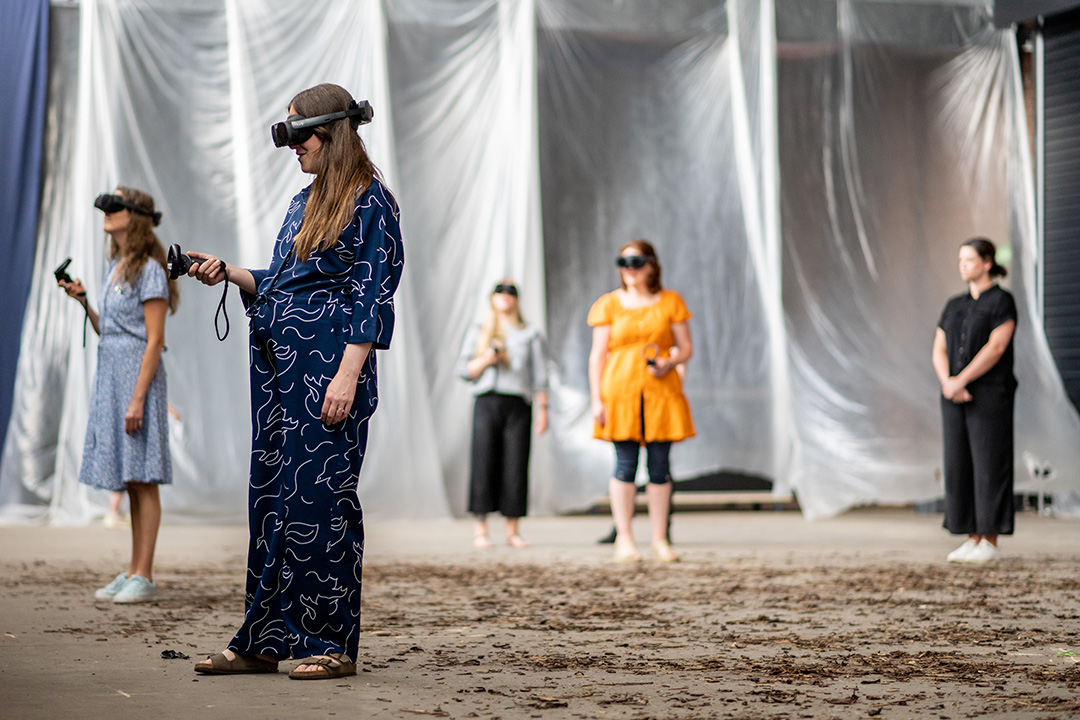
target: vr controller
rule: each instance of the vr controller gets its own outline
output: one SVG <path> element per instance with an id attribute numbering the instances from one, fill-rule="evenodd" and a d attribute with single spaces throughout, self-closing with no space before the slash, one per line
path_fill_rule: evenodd
<path id="1" fill-rule="evenodd" d="M 192 266 L 200 264 L 205 258 L 192 257 L 182 252 L 180 244 L 174 244 L 169 247 L 167 255 L 167 274 L 170 279 L 176 279 L 181 275 L 186 275 Z M 224 341 L 229 331 L 229 322 L 225 306 L 225 302 L 229 284 L 228 278 L 226 273 L 222 295 L 215 316 L 215 328 L 219 341 Z M 221 332 L 218 327 L 218 312 L 225 316 L 225 332 Z"/>
<path id="2" fill-rule="evenodd" d="M 200 264 L 204 259 L 202 258 L 195 258 L 183 253 L 179 244 L 174 244 L 169 247 L 167 258 L 167 271 L 169 279 L 176 279 L 182 275 L 186 275 L 192 266 Z"/>
<path id="3" fill-rule="evenodd" d="M 54 271 L 54 276 L 58 284 L 62 282 L 70 283 L 75 282 L 66 269 L 73 260 L 69 257 L 62 262 Z M 74 295 L 78 300 L 86 297 L 85 291 Z M 84 329 L 84 337 L 85 335 L 85 327 Z M 84 346 L 85 344 L 85 336 L 84 338 Z"/>
<path id="4" fill-rule="evenodd" d="M 73 260 L 69 257 L 60 264 L 54 271 L 54 276 L 56 279 L 57 283 L 63 282 L 72 283 L 73 281 L 72 277 L 68 274 L 66 269 Z"/>

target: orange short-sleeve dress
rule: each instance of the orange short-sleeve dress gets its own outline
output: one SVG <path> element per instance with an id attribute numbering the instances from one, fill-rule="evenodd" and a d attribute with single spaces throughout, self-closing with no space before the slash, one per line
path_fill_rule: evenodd
<path id="1" fill-rule="evenodd" d="M 601 378 L 601 396 L 606 412 L 607 425 L 594 424 L 594 437 L 610 441 L 636 440 L 642 443 L 658 441 L 679 441 L 695 435 L 689 405 L 682 391 L 681 375 L 673 370 L 660 379 L 649 373 L 644 350 L 650 344 L 657 345 L 659 357 L 668 358 L 674 343 L 672 325 L 692 318 L 681 296 L 672 290 L 661 290 L 659 303 L 642 308 L 624 308 L 616 291 L 600 296 L 589 312 L 587 321 L 590 326 L 610 325 L 609 353 Z"/>

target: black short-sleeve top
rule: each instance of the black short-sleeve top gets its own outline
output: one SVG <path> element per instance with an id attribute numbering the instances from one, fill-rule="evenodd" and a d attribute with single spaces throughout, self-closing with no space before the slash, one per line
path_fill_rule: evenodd
<path id="1" fill-rule="evenodd" d="M 995 284 L 980 294 L 977 300 L 968 293 L 951 298 L 945 306 L 938 325 L 945 333 L 950 376 L 957 376 L 988 342 L 992 331 L 1008 320 L 1017 321 L 1016 305 L 1012 294 Z M 969 385 L 969 389 L 981 385 L 1001 384 L 1015 387 L 1013 343 L 1012 339 L 999 361 L 988 371 Z"/>

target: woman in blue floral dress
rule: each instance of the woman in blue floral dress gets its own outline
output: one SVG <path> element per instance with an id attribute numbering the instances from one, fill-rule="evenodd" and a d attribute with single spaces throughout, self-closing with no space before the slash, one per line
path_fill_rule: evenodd
<path id="1" fill-rule="evenodd" d="M 198 252 L 191 255 L 205 259 L 189 272 L 210 286 L 226 279 L 240 287 L 250 321 L 252 425 L 249 502 L 250 537 L 244 622 L 226 650 L 195 665 L 196 672 L 207 674 L 276 672 L 279 660 L 297 658 L 301 663 L 289 673 L 293 679 L 321 679 L 355 674 L 359 639 L 364 530 L 357 490 L 371 416 L 377 405 L 376 350 L 388 348 L 394 325 L 393 298 L 404 262 L 396 200 L 382 183 L 357 132 L 356 104 L 342 87 L 325 84 L 301 92 L 290 102 L 288 123 L 308 119 L 316 123 L 287 141 L 304 171 L 316 179 L 292 199 L 267 270 L 247 270 Z"/>
<path id="2" fill-rule="evenodd" d="M 159 485 L 172 483 L 167 427 L 166 373 L 161 361 L 167 311 L 175 311 L 178 299 L 175 281 L 167 280 L 165 249 L 152 230 L 162 216 L 154 210 L 154 198 L 141 191 L 121 185 L 114 194 L 101 195 L 94 204 L 105 213 L 104 230 L 109 236 L 109 265 L 104 278 L 99 314 L 89 303 L 81 280 L 60 283 L 67 293 L 81 303 L 95 331 L 99 333 L 98 359 L 79 480 L 89 486 L 112 491 L 127 490 L 131 510 L 132 554 L 128 568 L 95 594 L 96 598 L 123 604 L 156 600 L 159 591 L 151 573 L 161 514 Z"/>

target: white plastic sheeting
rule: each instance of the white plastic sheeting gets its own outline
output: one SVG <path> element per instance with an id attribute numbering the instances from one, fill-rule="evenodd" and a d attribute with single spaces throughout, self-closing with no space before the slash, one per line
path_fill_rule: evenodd
<path id="1" fill-rule="evenodd" d="M 657 246 L 665 286 L 681 292 L 691 310 L 694 356 L 688 366 L 684 389 L 690 401 L 698 436 L 673 447 L 672 462 L 676 479 L 722 468 L 783 479 L 790 445 L 776 220 L 777 182 L 772 5 L 755 2 L 608 3 L 541 0 L 539 50 L 541 169 L 550 343 L 559 368 L 552 444 L 559 471 L 552 475 L 552 493 L 562 507 L 580 505 L 604 493 L 614 464 L 611 446 L 593 440 L 586 369 L 591 333 L 584 320 L 593 300 L 619 285 L 614 260 L 622 243 L 641 236 Z"/>
<path id="2" fill-rule="evenodd" d="M 673 469 L 681 478 L 724 468 L 770 477 L 780 492 L 795 488 L 807 517 L 825 517 L 857 504 L 939 497 L 940 427 L 929 345 L 946 297 L 962 291 L 954 262 L 959 242 L 978 232 L 1012 248 L 1009 283 L 1022 313 L 1017 335 L 1017 459 L 1028 449 L 1054 466 L 1061 488 L 1080 489 L 1080 421 L 1066 400 L 1035 315 L 1037 262 L 1030 163 L 1013 38 L 993 30 L 988 5 L 835 0 L 671 0 L 415 0 L 287 3 L 280 0 L 85 0 L 82 4 L 77 121 L 63 128 L 47 189 L 35 277 L 23 337 L 15 406 L 0 472 L 1 515 L 77 523 L 95 515 L 104 499 L 76 484 L 96 345 L 80 346 L 81 310 L 53 286 L 50 269 L 67 256 L 96 299 L 105 242 L 91 198 L 121 182 L 149 189 L 164 212 L 160 238 L 253 266 L 265 264 L 288 198 L 306 182 L 289 151 L 273 149 L 267 131 L 296 91 L 321 81 L 337 82 L 374 105 L 375 120 L 362 134 L 401 204 L 407 259 L 393 347 L 380 358 L 380 394 L 359 493 L 369 515 L 424 517 L 464 510 L 471 399 L 452 368 L 466 328 L 483 311 L 490 285 L 504 275 L 518 280 L 527 319 L 546 328 L 555 361 L 552 432 L 534 446 L 533 507 L 538 513 L 580 508 L 604 494 L 613 459 L 608 445 L 592 439 L 587 397 L 588 306 L 617 283 L 613 260 L 617 247 L 633 237 L 648 237 L 660 252 L 665 284 L 685 295 L 696 347 L 685 384 L 700 436 L 676 446 Z M 244 516 L 249 434 L 245 319 L 235 293 L 227 301 L 233 330 L 225 344 L 215 340 L 211 321 L 220 292 L 186 282 L 179 312 L 167 322 L 170 399 L 182 416 L 172 427 L 176 483 L 164 496 L 169 517 L 230 521 Z"/>
<path id="3" fill-rule="evenodd" d="M 386 28 L 381 4 L 374 0 L 346 3 L 309 1 L 300 15 L 292 3 L 206 0 L 81 2 L 77 121 L 60 131 L 75 135 L 55 162 L 38 251 L 38 260 L 22 344 L 16 402 L 0 477 L 0 496 L 5 516 L 79 523 L 100 511 L 101 495 L 76 483 L 97 345 L 91 331 L 85 350 L 80 343 L 82 311 L 55 288 L 49 269 L 70 254 L 72 274 L 82 278 L 95 305 L 104 264 L 104 234 L 92 198 L 120 183 L 147 189 L 165 216 L 158 232 L 161 242 L 214 253 L 257 268 L 266 265 L 289 198 L 311 179 L 300 172 L 292 152 L 271 146 L 268 125 L 285 117 L 291 96 L 318 81 L 337 82 L 376 107 L 376 121 L 361 130 L 370 153 L 392 187 L 396 178 L 386 69 Z M 175 483 L 162 496 L 167 515 L 174 518 L 233 521 L 245 517 L 250 424 L 248 397 L 246 319 L 234 289 L 227 302 L 232 328 L 226 343 L 215 339 L 213 319 L 220 292 L 183 279 L 180 311 L 168 319 L 164 361 L 169 377 L 169 399 L 181 417 L 171 425 Z M 359 490 L 369 512 L 386 515 L 441 516 L 448 514 L 422 368 L 410 277 L 404 278 L 396 297 L 399 316 L 392 350 L 380 362 L 382 392 L 394 401 L 380 405 Z"/>
<path id="4" fill-rule="evenodd" d="M 497 279 L 510 276 L 519 283 L 521 310 L 530 323 L 545 327 L 544 270 L 540 230 L 536 118 L 536 14 L 531 2 L 447 2 L 443 0 L 397 0 L 386 4 L 390 28 L 389 61 L 405 242 L 412 252 L 405 266 L 418 292 L 416 317 L 422 338 L 428 392 L 436 425 L 442 476 L 451 506 L 457 514 L 465 511 L 472 404 L 470 389 L 455 371 L 456 359 L 469 325 L 488 312 L 488 297 Z M 546 442 L 536 442 L 533 454 L 534 486 L 545 484 Z M 414 445 L 406 430 L 400 439 L 403 449 Z"/>
<path id="5" fill-rule="evenodd" d="M 987 8 L 868 2 L 786 2 L 778 5 L 780 128 L 784 285 L 796 449 L 789 477 L 807 517 L 823 516 L 857 504 L 940 497 L 941 440 L 936 381 L 928 358 L 934 330 L 946 298 L 967 290 L 958 278 L 956 255 L 961 241 L 983 234 L 1013 252 L 1007 283 L 1018 303 L 1016 446 L 1016 487 L 1032 489 L 1021 455 L 1028 450 L 1069 475 L 1061 489 L 1076 489 L 1080 480 L 1080 422 L 1063 392 L 1036 313 L 1035 276 L 1038 258 L 1033 209 L 1032 173 L 1015 39 L 1009 31 L 994 32 Z M 1061 494 L 1059 509 L 1071 498 Z"/>

